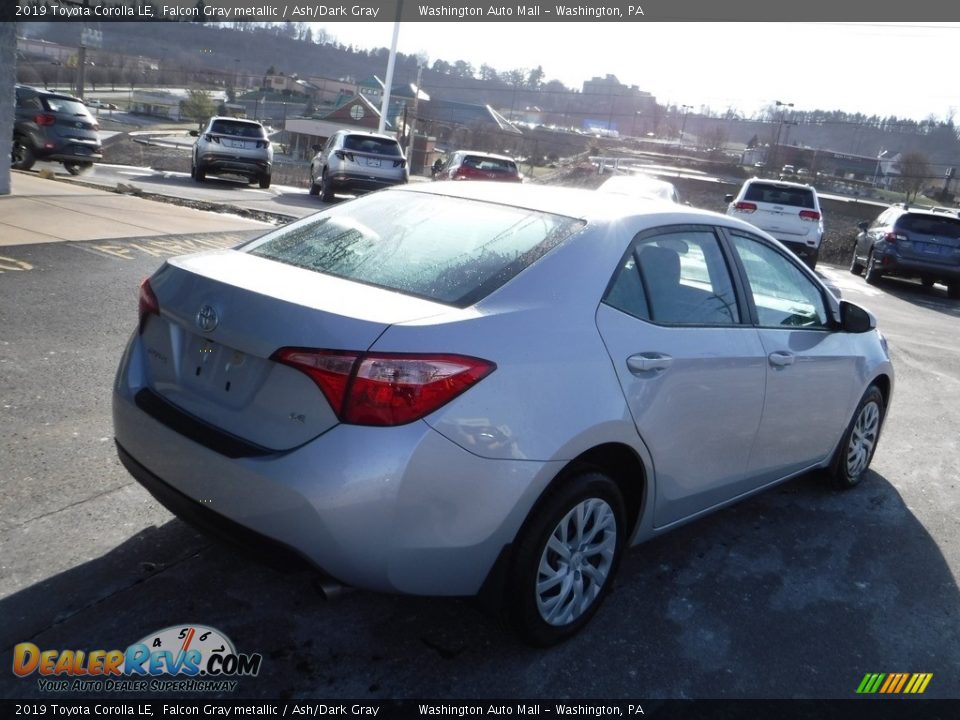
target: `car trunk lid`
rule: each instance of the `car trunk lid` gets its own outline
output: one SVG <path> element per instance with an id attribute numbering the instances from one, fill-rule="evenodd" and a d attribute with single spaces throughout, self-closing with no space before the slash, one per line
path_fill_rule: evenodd
<path id="1" fill-rule="evenodd" d="M 306 374 L 270 359 L 279 348 L 300 347 L 364 352 L 393 323 L 428 317 L 446 309 L 432 302 L 345 280 L 232 250 L 174 258 L 149 280 L 160 311 L 149 315 L 141 329 L 149 390 L 193 418 L 230 435 L 267 449 L 284 450 L 299 446 L 337 424 L 337 415 L 315 383 Z"/>

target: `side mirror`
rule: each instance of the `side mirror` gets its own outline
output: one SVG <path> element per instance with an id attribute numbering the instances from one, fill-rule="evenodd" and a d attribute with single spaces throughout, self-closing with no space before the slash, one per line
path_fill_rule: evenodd
<path id="1" fill-rule="evenodd" d="M 189 130 L 188 134 L 193 137 L 198 137 L 199 135 L 199 131 L 197 130 Z"/>
<path id="2" fill-rule="evenodd" d="M 868 332 L 876 328 L 876 321 L 873 315 L 866 310 L 854 304 L 841 299 L 840 304 L 841 331 L 851 333 L 863 333 Z"/>
<path id="3" fill-rule="evenodd" d="M 856 227 L 861 231 L 865 231 L 869 228 L 869 224 L 867 221 L 863 221 L 858 223 Z"/>
<path id="4" fill-rule="evenodd" d="M 733 201 L 735 195 L 731 194 L 725 194 L 724 198 L 725 202 L 729 203 Z"/>

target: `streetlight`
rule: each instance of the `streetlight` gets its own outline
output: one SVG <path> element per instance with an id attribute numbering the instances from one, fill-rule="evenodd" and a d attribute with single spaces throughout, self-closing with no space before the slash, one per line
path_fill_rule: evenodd
<path id="1" fill-rule="evenodd" d="M 676 157 L 678 161 L 682 148 L 683 138 L 686 120 L 690 110 L 694 107 L 690 105 L 681 105 L 680 107 L 683 112 Z"/>
<path id="2" fill-rule="evenodd" d="M 779 148 L 780 136 L 784 122 L 784 120 L 786 109 L 780 111 L 780 115 L 778 128 L 774 145 L 774 159 L 779 162 Z M 776 107 L 793 108 L 794 106 L 793 102 L 787 103 L 776 100 L 775 105 Z M 778 162 L 771 162 L 770 165 L 775 171 Z"/>

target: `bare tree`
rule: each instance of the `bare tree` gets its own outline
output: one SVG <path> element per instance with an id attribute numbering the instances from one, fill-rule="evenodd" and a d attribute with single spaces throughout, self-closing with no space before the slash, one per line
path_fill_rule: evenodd
<path id="1" fill-rule="evenodd" d="M 915 200 L 925 181 L 930 178 L 931 172 L 930 164 L 926 155 L 915 151 L 904 153 L 899 162 L 900 176 L 898 183 L 899 189 L 905 193 L 905 201 L 908 203 Z"/>

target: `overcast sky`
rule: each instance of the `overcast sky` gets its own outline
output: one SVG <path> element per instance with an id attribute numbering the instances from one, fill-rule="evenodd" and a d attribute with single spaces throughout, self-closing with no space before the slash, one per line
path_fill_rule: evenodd
<path id="1" fill-rule="evenodd" d="M 731 106 L 749 114 L 778 100 L 804 110 L 823 109 L 922 119 L 932 114 L 941 120 L 960 108 L 960 95 L 954 75 L 956 50 L 960 47 L 960 25 L 947 23 L 930 24 L 826 23 L 628 23 L 596 22 L 574 23 L 401 23 L 398 51 L 408 54 L 427 52 L 431 63 L 436 59 L 469 61 L 476 68 L 486 62 L 501 71 L 543 65 L 547 80 L 558 79 L 568 86 L 580 88 L 585 78 L 612 73 L 622 82 L 653 93 L 661 104 L 707 105 L 720 112 Z M 390 47 L 394 23 L 329 23 L 322 26 L 343 44 L 364 48 Z"/>

